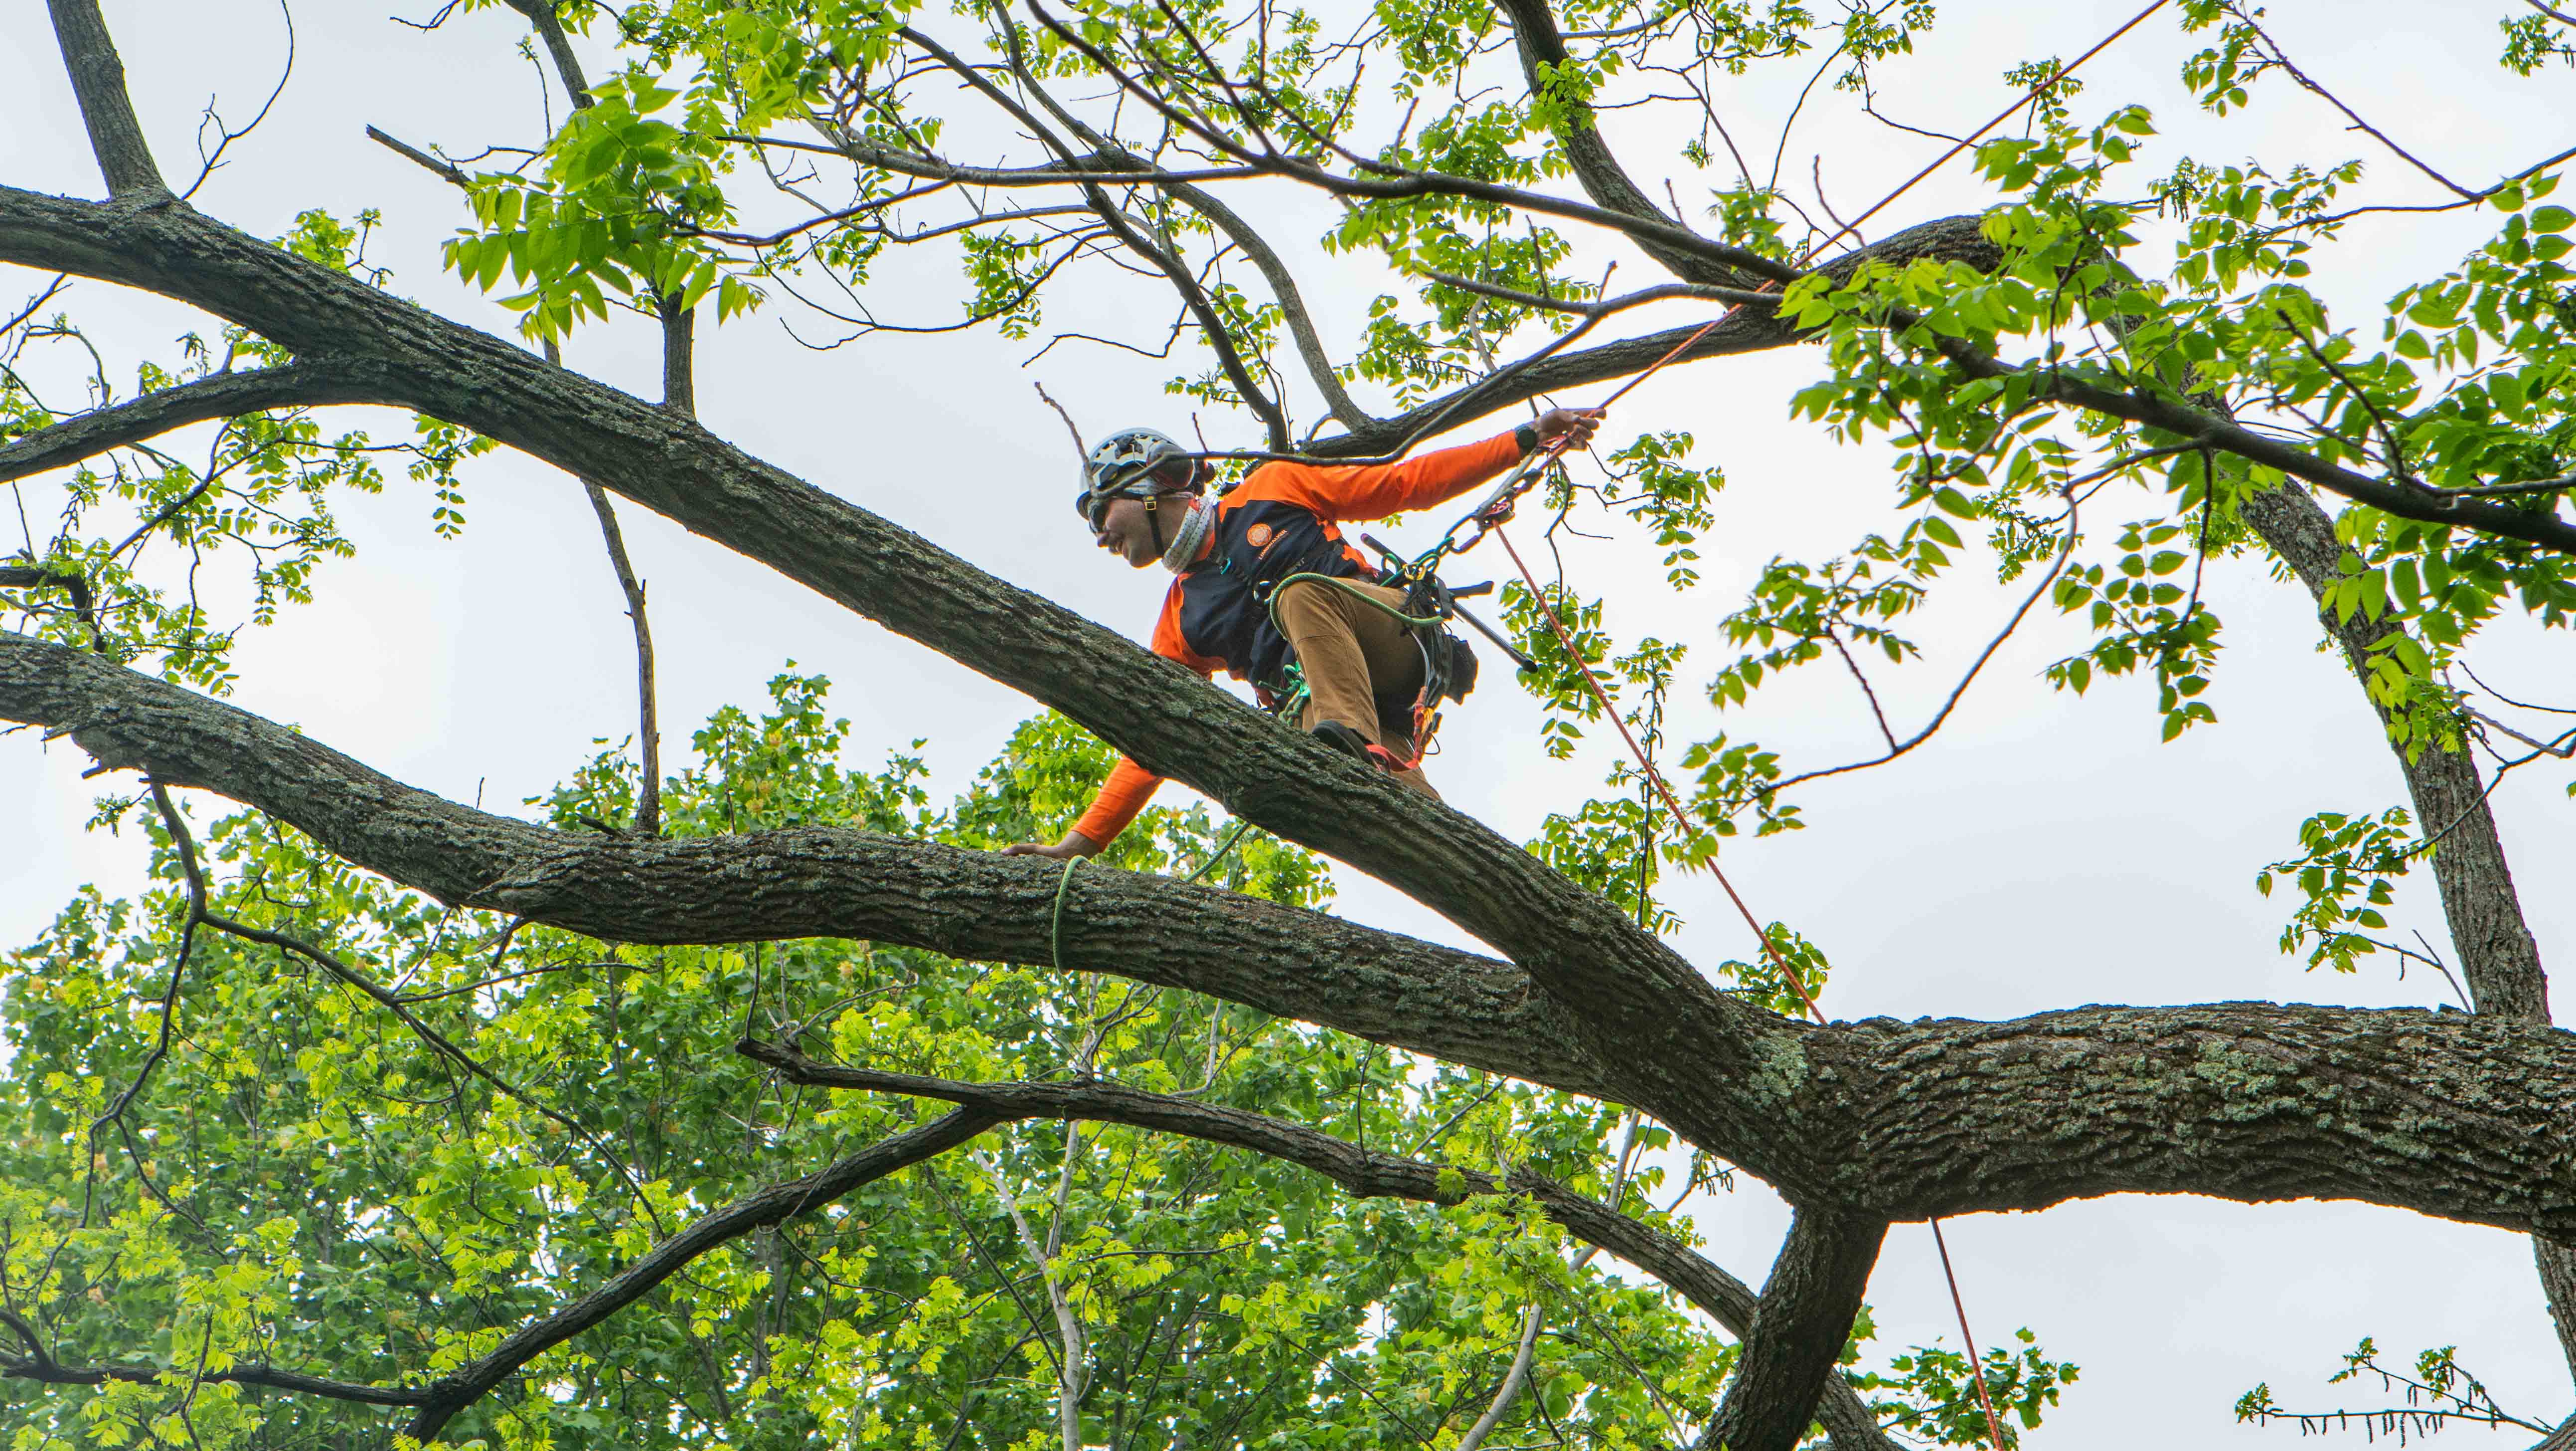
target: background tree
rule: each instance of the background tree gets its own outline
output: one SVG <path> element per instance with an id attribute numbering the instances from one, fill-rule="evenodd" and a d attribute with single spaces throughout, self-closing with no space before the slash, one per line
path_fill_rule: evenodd
<path id="1" fill-rule="evenodd" d="M 13 476 L 72 466 L 59 530 L 11 567 L 30 630 L 6 639 L 5 710 L 151 776 L 169 896 L 79 903 L 20 965 L 24 1167 L 9 1287 L 31 1310 L 13 1372 L 95 1394 L 38 1401 L 30 1423 L 129 1439 L 379 1433 L 398 1404 L 412 1432 L 486 1435 L 835 1433 L 1113 1441 L 1554 1438 L 1790 1445 L 1817 1416 L 1840 1443 L 1879 1437 L 1839 1362 L 1887 1222 L 2122 1191 L 2349 1197 L 2530 1231 L 2554 1309 L 2570 1299 L 2563 1046 L 2470 748 L 2516 739 L 2515 766 L 2567 754 L 2540 710 L 2481 694 L 2462 653 L 2509 602 L 2550 625 L 2567 607 L 2566 240 L 2549 157 L 2452 200 L 2500 219 L 2480 252 L 2400 293 L 2370 351 L 2303 284 L 2349 224 L 2352 163 L 2136 174 L 2142 106 L 2094 108 L 2052 62 L 2013 73 L 2031 108 L 1974 153 L 1993 207 L 1862 243 L 1742 159 L 1710 100 L 1715 77 L 1776 61 L 1866 100 L 1931 12 L 1371 11 L 1334 42 L 1317 16 L 1166 8 L 950 15 L 777 6 L 529 12 L 570 110 L 497 172 L 384 139 L 459 188 L 474 223 L 447 251 L 458 273 L 508 296 L 545 358 L 393 301 L 353 226 L 311 213 L 278 248 L 249 242 L 167 196 L 94 11 L 66 0 L 54 16 L 112 200 L 0 196 L 0 257 L 162 292 L 225 320 L 140 397 L 60 420 L 13 370 Z M 1817 660 L 1856 677 L 1892 762 L 1930 734 L 1899 736 L 1860 662 L 1917 655 L 1902 629 L 1976 554 L 2078 632 L 2051 678 L 2152 677 L 2168 740 L 2201 723 L 2219 635 L 2205 567 L 2266 553 L 2312 591 L 2405 772 L 2415 813 L 2321 813 L 2298 832 L 2289 945 L 2342 968 L 2383 949 L 2391 880 L 2430 857 L 2471 1022 L 2326 1009 L 2087 1010 L 2014 1024 L 1794 1026 L 1775 962 L 1725 964 L 1715 990 L 1660 943 L 1659 874 L 1706 867 L 1719 836 L 1797 827 L 1802 766 L 1741 738 L 1671 739 L 1681 645 L 1626 637 L 1565 569 L 1509 598 L 1562 752 L 1599 716 L 1575 657 L 1607 667 L 1649 757 L 1689 786 L 1686 822 L 1660 822 L 1650 764 L 1546 824 L 1535 856 L 1335 764 L 1109 643 L 1093 629 L 717 442 L 693 422 L 694 309 L 795 303 L 883 332 L 873 273 L 919 244 L 960 251 L 968 320 L 1034 336 L 1051 289 L 1106 266 L 1169 288 L 1179 338 L 1210 359 L 1174 382 L 1267 450 L 1364 457 L 1557 389 L 1630 375 L 1687 338 L 1686 358 L 1821 343 L 1826 370 L 1799 407 L 1892 463 L 1895 518 L 1839 556 L 1766 568 L 1703 687 L 1727 707 Z M 309 409 L 351 402 L 416 409 L 406 455 L 455 528 L 462 461 L 498 440 L 590 482 L 653 691 L 643 600 L 602 489 L 637 501 L 1035 696 L 1261 825 L 1388 879 L 1506 954 L 1476 959 L 1312 916 L 1313 864 L 1263 847 L 1240 878 L 1277 912 L 1152 878 L 1051 874 L 891 839 L 976 845 L 1069 808 L 1097 754 L 1041 722 L 954 811 L 931 816 L 908 768 L 842 777 L 811 685 L 786 677 L 768 722 L 718 717 L 680 778 L 606 758 L 556 798 L 546 833 L 404 790 L 337 754 L 131 670 L 222 688 L 232 636 L 144 547 L 246 555 L 256 618 L 338 550 L 329 490 L 378 483 L 366 437 L 324 438 Z M 1555 525 L 1607 518 L 1653 538 L 1686 591 L 1717 480 L 1678 434 L 1648 434 L 1551 485 Z M 1761 1300 L 1666 1237 L 1642 1193 L 1727 1164 L 1772 1183 L 1800 1212 Z M 1335 201 L 1332 242 L 1389 268 L 1364 344 L 1337 362 L 1243 184 L 1279 179 Z M 2222 113 L 2271 76 L 2333 98 L 2241 10 L 2198 4 L 2188 88 Z M 1641 187 L 1599 118 L 1680 86 L 1674 157 L 1735 172 L 1699 213 Z M 662 404 L 648 406 L 553 364 L 620 306 L 663 333 Z M 1986 1433 L 1959 1360 L 1914 1351 L 1881 1415 L 1954 1441 Z M 1617 236 L 1679 281 L 1622 296 L 1578 271 L 1574 224 Z M 778 1075 L 746 1105 L 692 1072 L 743 1005 L 743 1050 Z M 2066 1369 L 2034 1350 L 1996 1357 L 1987 1388 L 2034 1420 Z M 2434 1416 L 2512 1420 L 2438 1356 L 2418 1366 Z M 251 805 L 196 849 L 165 786 Z M 1388 1219 L 1268 1160 L 1320 1168 L 1346 1191 L 1464 1203 Z M 2551 64 L 2563 33 L 2545 12 L 2507 26 L 2508 67 Z M 1221 1257 L 1266 1242 L 1310 1251 L 1249 1293 Z M 1132 866 L 1207 853 L 1205 820 L 1168 823 Z M 2116 488 L 2150 515 L 2086 539 L 2078 510 Z M 781 943 L 839 944 L 610 958 L 600 943 Z M 1693 321 L 1604 343 L 1632 310 L 1669 303 Z M 224 419 L 201 468 L 151 440 Z M 1641 1296 L 1561 1235 L 1623 1258 L 1666 1288 Z M 95 1007 L 150 981 L 158 1011 L 104 1024 Z M 378 1360 L 315 1306 L 389 1325 Z M 1822 962 L 1785 923 L 1765 932 L 1817 987 Z M 2178 264 L 2146 264 L 2149 219 L 2173 224 Z M 72 341 L 37 304 L 16 338 Z M 567 1091 L 660 1075 L 638 1095 Z"/>

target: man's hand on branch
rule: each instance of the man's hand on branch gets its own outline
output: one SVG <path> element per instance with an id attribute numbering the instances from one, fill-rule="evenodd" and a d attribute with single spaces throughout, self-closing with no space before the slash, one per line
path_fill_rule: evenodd
<path id="1" fill-rule="evenodd" d="M 1568 440 L 1560 452 L 1571 452 L 1588 446 L 1607 410 L 1603 408 L 1579 409 L 1558 408 L 1542 413 L 1532 424 L 1542 447 L 1548 446 L 1562 435 Z"/>
<path id="2" fill-rule="evenodd" d="M 1002 849 L 1004 855 L 1033 855 L 1055 860 L 1095 856 L 1101 849 L 1101 845 L 1079 831 L 1069 830 L 1061 840 L 1052 844 L 1033 842 L 1016 843 Z"/>

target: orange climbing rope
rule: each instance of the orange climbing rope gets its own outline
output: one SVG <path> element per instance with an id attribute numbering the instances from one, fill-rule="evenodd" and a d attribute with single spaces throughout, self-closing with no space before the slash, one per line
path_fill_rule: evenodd
<path id="1" fill-rule="evenodd" d="M 1589 691 L 1618 730 L 1642 772 L 1686 837 L 1696 838 L 1700 831 L 1629 729 L 1501 524 L 1510 512 L 1516 492 L 1498 495 L 1477 511 L 1478 536 L 1488 531 L 1498 537 L 1516 566 L 1535 605 L 1581 673 Z M 2057 68 L 2010 105 L 1801 257 L 1835 244 L 2032 101 L 2044 88 L 2066 77 L 2164 6 L 2167 0 L 2155 0 L 2072 62 Z M 1929 1221 L 1961 1334 L 1967 1362 L 1994 1451 L 2005 1451 L 2005 1436 L 1994 1406 L 1938 1217 Z M 1816 1022 L 1827 1020 L 1770 933 L 1765 929 L 1712 858 L 1708 868 L 1765 952 Z M 1702 326 L 1596 406 L 1605 409 L 1680 356 L 1739 309 L 1731 307 Z M 1545 447 L 1538 465 L 1526 470 L 1523 477 L 1537 478 L 1545 461 L 1561 456 L 1570 435 L 1561 435 Z M 1766 280 L 1756 291 L 1768 291 L 1775 283 Z"/>

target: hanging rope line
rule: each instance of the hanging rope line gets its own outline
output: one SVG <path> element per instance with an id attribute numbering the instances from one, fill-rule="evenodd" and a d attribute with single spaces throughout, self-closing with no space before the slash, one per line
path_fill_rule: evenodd
<path id="1" fill-rule="evenodd" d="M 1499 538 L 1522 578 L 1537 609 L 1579 671 L 1591 694 L 1618 730 L 1634 760 L 1688 840 L 1696 841 L 1701 833 L 1631 731 L 1502 526 L 1520 496 L 1562 455 L 1571 435 L 1560 435 L 1527 461 L 1493 495 L 1461 524 L 1474 523 L 1476 533 L 1458 542 L 1456 524 L 1416 566 L 1426 570 L 1447 554 L 1464 552 L 1489 532 Z M 2155 0 L 2070 63 L 2057 68 L 2005 108 L 1819 244 L 1802 252 L 1801 262 L 1847 236 L 2030 103 L 2162 8 L 2168 0 Z M 2004 1451 L 2006 1443 L 1938 1217 L 1929 1221 L 1993 1450 Z M 1770 932 L 1759 922 L 1712 856 L 1706 865 L 1772 963 L 1816 1022 L 1827 1020 Z M 1691 348 L 1741 308 L 1741 303 L 1720 313 L 1595 406 L 1606 409 Z M 1756 290 L 1767 292 L 1777 284 L 1766 279 Z"/>

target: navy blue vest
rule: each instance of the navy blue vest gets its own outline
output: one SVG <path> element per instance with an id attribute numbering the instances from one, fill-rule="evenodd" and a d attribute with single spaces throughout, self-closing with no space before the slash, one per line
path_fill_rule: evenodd
<path id="1" fill-rule="evenodd" d="M 1178 624 L 1188 648 L 1199 656 L 1222 661 L 1227 669 L 1270 691 L 1284 688 L 1284 668 L 1293 658 L 1293 649 L 1273 625 L 1267 607 L 1270 591 L 1287 575 L 1310 572 L 1331 577 L 1370 579 L 1375 577 L 1309 508 L 1276 499 L 1250 499 L 1237 504 L 1220 501 L 1213 548 L 1200 562 L 1180 574 Z"/>

